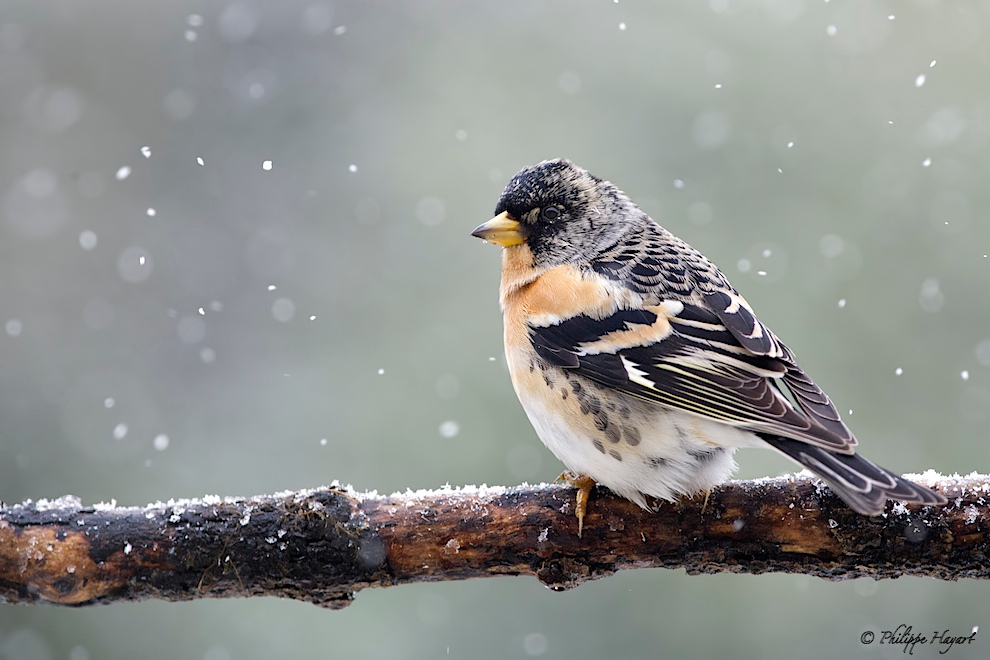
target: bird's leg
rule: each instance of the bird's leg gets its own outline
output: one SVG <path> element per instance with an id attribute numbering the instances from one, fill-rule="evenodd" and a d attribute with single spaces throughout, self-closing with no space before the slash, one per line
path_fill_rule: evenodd
<path id="1" fill-rule="evenodd" d="M 597 481 L 586 475 L 578 475 L 568 470 L 561 473 L 555 481 L 563 481 L 579 489 L 576 496 L 575 513 L 578 520 L 578 537 L 582 537 L 583 527 L 583 523 L 591 490 L 597 485 Z"/>
<path id="2" fill-rule="evenodd" d="M 704 515 L 706 508 L 709 502 L 710 497 L 712 493 L 712 489 L 707 489 L 703 491 L 704 493 L 704 500 L 702 504 L 701 510 L 700 512 L 702 516 Z"/>

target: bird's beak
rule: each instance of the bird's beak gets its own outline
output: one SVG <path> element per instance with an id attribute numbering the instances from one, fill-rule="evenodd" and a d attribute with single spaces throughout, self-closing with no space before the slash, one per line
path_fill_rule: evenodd
<path id="1" fill-rule="evenodd" d="M 524 240 L 521 231 L 520 223 L 510 217 L 507 211 L 502 213 L 476 228 L 471 235 L 505 247 L 522 244 Z"/>

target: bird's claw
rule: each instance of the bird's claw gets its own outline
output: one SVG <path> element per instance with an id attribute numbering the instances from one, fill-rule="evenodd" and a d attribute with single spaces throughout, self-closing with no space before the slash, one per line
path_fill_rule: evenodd
<path id="1" fill-rule="evenodd" d="M 568 470 L 561 473 L 555 481 L 556 482 L 562 481 L 577 488 L 575 508 L 575 515 L 578 520 L 578 537 L 582 537 L 584 519 L 586 514 L 587 506 L 591 490 L 597 485 L 597 481 L 586 475 L 578 475 Z"/>

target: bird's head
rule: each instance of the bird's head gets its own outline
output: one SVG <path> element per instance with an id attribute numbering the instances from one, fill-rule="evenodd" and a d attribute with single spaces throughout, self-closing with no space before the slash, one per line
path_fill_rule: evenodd
<path id="1" fill-rule="evenodd" d="M 495 217 L 475 229 L 472 235 L 510 249 L 525 245 L 533 255 L 533 265 L 545 268 L 566 264 L 589 263 L 605 250 L 613 246 L 627 233 L 646 220 L 646 215 L 611 183 L 598 178 L 564 158 L 545 161 L 523 169 L 512 178 L 501 195 L 495 210 Z"/>

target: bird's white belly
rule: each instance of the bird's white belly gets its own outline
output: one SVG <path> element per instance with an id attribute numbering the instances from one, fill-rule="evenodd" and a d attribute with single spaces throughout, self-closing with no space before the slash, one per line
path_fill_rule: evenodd
<path id="1" fill-rule="evenodd" d="M 514 384 L 518 393 L 523 389 L 527 394 L 519 398 L 539 437 L 555 456 L 571 471 L 588 476 L 617 493 L 647 508 L 646 495 L 670 501 L 681 495 L 691 495 L 708 490 L 728 479 L 737 467 L 732 457 L 736 448 L 763 444 L 752 433 L 612 391 L 606 391 L 586 379 L 562 376 L 560 371 L 535 369 L 530 372 L 527 366 Z"/>

